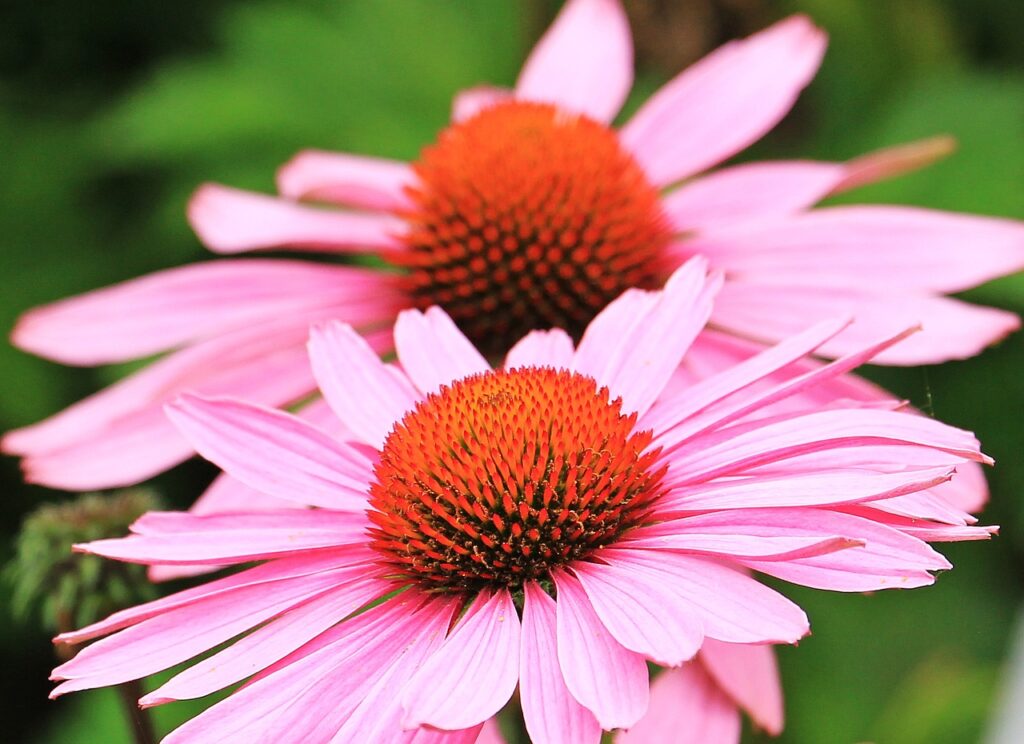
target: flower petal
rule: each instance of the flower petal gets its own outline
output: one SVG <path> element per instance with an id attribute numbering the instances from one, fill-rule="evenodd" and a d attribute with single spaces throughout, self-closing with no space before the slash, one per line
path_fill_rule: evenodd
<path id="1" fill-rule="evenodd" d="M 782 731 L 784 723 L 783 697 L 780 677 L 774 651 L 771 646 L 750 644 L 731 644 L 708 639 L 702 647 L 698 658 L 715 683 L 751 716 L 756 725 L 772 736 L 778 736 Z"/>
<path id="2" fill-rule="evenodd" d="M 826 46 L 826 36 L 804 16 L 794 16 L 741 41 L 734 41 L 716 50 L 680 74 L 649 99 L 622 129 L 622 141 L 633 153 L 656 185 L 663 186 L 700 172 L 740 151 L 768 132 L 790 109 L 801 90 L 809 83 L 819 66 Z"/>
<path id="3" fill-rule="evenodd" d="M 571 694 L 566 686 L 557 658 L 556 625 L 556 603 L 534 581 L 524 585 L 524 601 L 520 658 L 520 693 L 524 719 L 531 741 L 537 744 L 598 744 L 601 738 L 601 728 L 591 712 L 580 704 Z"/>
<path id="4" fill-rule="evenodd" d="M 337 417 L 365 443 L 379 449 L 397 421 L 413 408 L 420 397 L 403 373 L 384 363 L 366 341 L 348 325 L 337 320 L 312 328 L 309 343 L 310 361 L 320 389 Z"/>
<path id="5" fill-rule="evenodd" d="M 395 211 L 409 208 L 410 203 L 403 190 L 415 179 L 411 167 L 405 162 L 352 154 L 307 150 L 299 153 L 277 171 L 277 184 L 280 195 L 293 200 L 307 200 L 328 202 L 370 210 Z"/>
<path id="6" fill-rule="evenodd" d="M 394 330 L 395 345 L 400 363 L 416 387 L 425 394 L 437 393 L 440 387 L 474 374 L 490 371 L 490 365 L 441 308 L 431 307 L 425 312 L 406 310 L 399 314 Z"/>
<path id="7" fill-rule="evenodd" d="M 572 339 L 563 330 L 557 329 L 532 331 L 515 344 L 506 356 L 504 368 L 549 366 L 559 369 L 570 369 L 574 354 L 574 345 Z"/>
<path id="8" fill-rule="evenodd" d="M 565 682 L 573 697 L 592 712 L 602 728 L 607 730 L 632 726 L 643 716 L 648 704 L 648 672 L 642 656 L 623 647 L 612 635 L 600 620 L 578 580 L 560 569 L 552 574 L 558 592 L 556 611 L 557 656 Z"/>
<path id="9" fill-rule="evenodd" d="M 484 109 L 511 98 L 514 93 L 507 89 L 484 85 L 480 85 L 457 93 L 453 100 L 452 111 L 452 122 L 456 123 L 469 119 Z"/>
<path id="10" fill-rule="evenodd" d="M 401 725 L 406 728 L 424 725 L 450 730 L 467 728 L 483 722 L 501 709 L 514 692 L 519 675 L 520 624 L 516 609 L 507 590 L 501 589 L 492 596 L 479 595 L 466 617 L 458 624 L 446 640 L 413 677 L 404 691 L 402 705 L 405 711 Z"/>
<path id="11" fill-rule="evenodd" d="M 336 252 L 379 252 L 401 249 L 405 223 L 398 218 L 385 215 L 331 211 L 297 204 L 275 197 L 207 183 L 194 194 L 188 206 L 188 220 L 201 241 L 214 252 L 225 254 L 276 248 L 292 248 L 315 251 Z"/>
<path id="12" fill-rule="evenodd" d="M 199 453 L 247 485 L 276 497 L 331 509 L 361 512 L 366 506 L 365 460 L 362 455 L 344 443 L 335 440 L 311 425 L 292 415 L 279 411 L 225 399 L 206 399 L 192 395 L 185 395 L 167 408 L 167 415 Z"/>
<path id="13" fill-rule="evenodd" d="M 552 25 L 531 52 L 518 78 L 515 92 L 516 98 L 551 103 L 570 111 L 581 113 L 602 122 L 608 122 L 617 114 L 630 90 L 633 79 L 633 49 L 628 20 L 618 0 L 568 0 Z"/>

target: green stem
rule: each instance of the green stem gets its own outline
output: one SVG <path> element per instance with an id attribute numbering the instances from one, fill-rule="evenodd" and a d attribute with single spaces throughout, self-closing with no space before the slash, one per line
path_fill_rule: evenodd
<path id="1" fill-rule="evenodd" d="M 122 700 L 132 735 L 135 744 L 157 744 L 157 740 L 153 726 L 152 719 L 148 711 L 140 708 L 137 701 L 144 695 L 141 680 L 132 680 L 116 686 Z"/>

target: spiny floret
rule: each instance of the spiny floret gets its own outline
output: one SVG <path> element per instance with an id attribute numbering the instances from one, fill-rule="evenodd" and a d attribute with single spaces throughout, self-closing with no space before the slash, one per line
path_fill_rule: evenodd
<path id="1" fill-rule="evenodd" d="M 370 497 L 373 544 L 402 579 L 413 579 L 427 589 L 470 591 L 490 586 L 518 586 L 528 579 L 544 579 L 550 570 L 615 541 L 627 529 L 647 522 L 664 471 L 650 472 L 658 452 L 643 452 L 652 439 L 649 432 L 632 433 L 637 417 L 621 415 L 621 400 L 610 401 L 607 388 L 598 389 L 593 379 L 566 371 L 547 368 L 527 368 L 474 375 L 430 395 L 397 424 L 383 446 Z"/>
<path id="2" fill-rule="evenodd" d="M 629 287 L 653 288 L 662 279 L 664 249 L 671 235 L 658 194 L 632 156 L 622 148 L 614 132 L 599 122 L 543 104 L 513 101 L 495 105 L 445 130 L 414 166 L 419 183 L 409 190 L 415 207 L 407 217 L 412 227 L 405 239 L 407 249 L 393 260 L 410 270 L 409 289 L 419 307 L 442 306 L 483 351 L 502 352 L 527 331 L 558 326 L 578 335 L 599 310 Z"/>

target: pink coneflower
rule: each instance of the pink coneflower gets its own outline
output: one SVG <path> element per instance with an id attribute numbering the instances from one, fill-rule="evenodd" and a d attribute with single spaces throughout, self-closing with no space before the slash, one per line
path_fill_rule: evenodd
<path id="1" fill-rule="evenodd" d="M 1015 315 L 941 296 L 1019 269 L 1024 263 L 1024 228 L 1015 222 L 902 207 L 812 207 L 827 195 L 925 164 L 946 148 L 942 141 L 899 148 L 844 164 L 804 161 L 754 163 L 708 171 L 767 133 L 786 113 L 821 62 L 826 36 L 802 15 L 721 48 L 670 81 L 617 130 L 610 125 L 632 85 L 632 48 L 627 20 L 616 0 L 571 0 L 529 57 L 512 92 L 483 87 L 456 96 L 453 122 L 414 164 L 323 152 L 303 152 L 279 171 L 279 198 L 209 184 L 199 189 L 188 210 L 192 225 L 211 250 L 224 254 L 275 248 L 378 256 L 391 271 L 280 258 L 220 260 L 174 269 L 32 311 L 19 322 L 13 341 L 22 348 L 64 363 L 95 366 L 172 351 L 145 370 L 41 423 L 8 434 L 3 449 L 22 456 L 29 480 L 71 489 L 111 487 L 143 480 L 189 457 L 193 450 L 165 419 L 161 406 L 183 391 L 233 395 L 273 406 L 301 400 L 315 388 L 302 349 L 309 324 L 339 317 L 366 334 L 377 351 L 389 351 L 386 329 L 402 308 L 441 306 L 486 354 L 501 354 L 527 330 L 564 327 L 574 339 L 601 308 L 629 287 L 655 288 L 690 255 L 703 254 L 727 276 L 711 321 L 721 331 L 767 343 L 785 338 L 817 319 L 850 312 L 860 320 L 817 350 L 824 356 L 841 355 L 895 329 L 923 322 L 925 330 L 874 361 L 905 365 L 973 355 L 1017 326 Z M 326 202 L 344 209 L 321 209 L 302 201 Z"/>
<path id="2" fill-rule="evenodd" d="M 399 365 L 386 364 L 352 327 L 335 321 L 314 329 L 309 346 L 311 365 L 325 400 L 359 441 L 344 443 L 291 414 L 233 400 L 185 396 L 170 407 L 170 417 L 201 454 L 253 489 L 309 508 L 214 515 L 151 513 L 137 521 L 129 538 L 92 542 L 78 549 L 122 560 L 152 564 L 260 565 L 112 616 L 58 640 L 75 643 L 110 633 L 55 671 L 56 695 L 146 676 L 237 639 L 180 673 L 141 700 L 144 706 L 201 696 L 247 679 L 246 685 L 169 735 L 168 742 L 279 741 L 474 741 L 483 723 L 504 707 L 518 686 L 527 729 L 535 742 L 598 742 L 601 731 L 635 726 L 649 709 L 648 661 L 675 668 L 692 659 L 707 639 L 735 644 L 795 643 L 809 631 L 801 608 L 749 575 L 755 571 L 811 587 L 851 592 L 924 586 L 949 565 L 925 540 L 985 538 L 989 530 L 915 514 L 913 496 L 952 476 L 958 464 L 987 461 L 973 435 L 907 411 L 844 405 L 766 416 L 765 407 L 844 372 L 909 335 L 904 332 L 779 386 L 751 387 L 838 334 L 845 323 L 827 321 L 696 386 L 665 388 L 708 316 L 721 277 L 705 278 L 705 262 L 695 258 L 672 275 L 662 292 L 629 291 L 598 314 L 576 347 L 564 331 L 532 332 L 512 348 L 500 369 L 494 370 L 441 309 L 400 313 L 394 333 Z"/>

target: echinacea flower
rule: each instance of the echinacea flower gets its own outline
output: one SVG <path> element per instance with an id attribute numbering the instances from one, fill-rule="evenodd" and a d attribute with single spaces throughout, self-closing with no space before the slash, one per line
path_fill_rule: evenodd
<path id="1" fill-rule="evenodd" d="M 150 675 L 235 640 L 181 672 L 141 700 L 144 706 L 202 696 L 247 679 L 242 687 L 172 733 L 167 742 L 280 741 L 471 742 L 518 689 L 526 726 L 534 742 L 595 742 L 604 730 L 628 728 L 642 720 L 649 705 L 648 662 L 676 668 L 693 658 L 707 639 L 734 644 L 794 643 L 809 631 L 801 608 L 751 576 L 754 571 L 821 590 L 856 591 L 925 586 L 950 565 L 925 540 L 984 539 L 990 530 L 914 512 L 929 506 L 912 498 L 948 478 L 964 462 L 988 462 L 973 435 L 908 411 L 844 404 L 766 415 L 766 407 L 855 367 L 913 332 L 900 333 L 777 386 L 754 387 L 777 370 L 812 351 L 845 328 L 845 320 L 825 321 L 700 384 L 681 389 L 666 386 L 708 318 L 721 276 L 706 277 L 706 262 L 695 258 L 674 273 L 662 292 L 628 291 L 595 317 L 576 347 L 564 331 L 531 332 L 512 348 L 501 368 L 494 370 L 441 309 L 401 312 L 394 333 L 398 364 L 387 364 L 351 326 L 332 321 L 312 331 L 310 361 L 324 399 L 358 441 L 345 443 L 291 414 L 230 399 L 184 396 L 170 407 L 169 416 L 201 454 L 253 489 L 308 508 L 210 515 L 154 512 L 139 519 L 128 538 L 91 542 L 78 549 L 129 562 L 257 566 L 119 613 L 58 640 L 76 643 L 107 634 L 54 671 L 54 696 Z"/>
<path id="2" fill-rule="evenodd" d="M 924 331 L 876 357 L 877 363 L 914 364 L 971 356 L 1018 326 L 1016 315 L 943 297 L 1024 266 L 1024 227 L 1012 221 L 893 206 L 810 208 L 830 194 L 923 165 L 945 150 L 942 141 L 899 148 L 846 163 L 783 161 L 714 168 L 765 134 L 784 116 L 821 63 L 826 36 L 805 17 L 795 16 L 745 40 L 728 43 L 668 82 L 619 129 L 610 126 L 632 86 L 632 48 L 628 24 L 618 0 L 570 0 L 529 56 L 512 91 L 481 87 L 456 96 L 452 122 L 413 164 L 347 154 L 303 152 L 279 171 L 280 198 L 210 184 L 199 189 L 188 215 L 201 240 L 219 254 L 275 248 L 378 256 L 391 270 L 269 258 L 219 260 L 173 269 L 31 311 L 15 328 L 14 344 L 42 356 L 77 366 L 103 364 L 172 352 L 140 372 L 36 425 L 6 435 L 4 451 L 23 456 L 28 480 L 75 490 L 126 485 L 149 477 L 189 457 L 193 450 L 165 419 L 161 406 L 183 391 L 236 396 L 274 406 L 302 400 L 315 388 L 302 348 L 309 324 L 337 317 L 359 329 L 379 352 L 389 351 L 386 329 L 402 308 L 441 306 L 486 354 L 502 354 L 527 331 L 558 326 L 577 336 L 598 311 L 628 287 L 655 288 L 691 255 L 704 255 L 727 276 L 712 317 L 714 326 L 732 335 L 772 343 L 803 329 L 809 320 L 854 313 L 859 321 L 820 347 L 820 355 L 840 356 L 894 330 L 923 322 Z M 302 201 L 325 202 L 343 209 L 322 209 Z"/>

